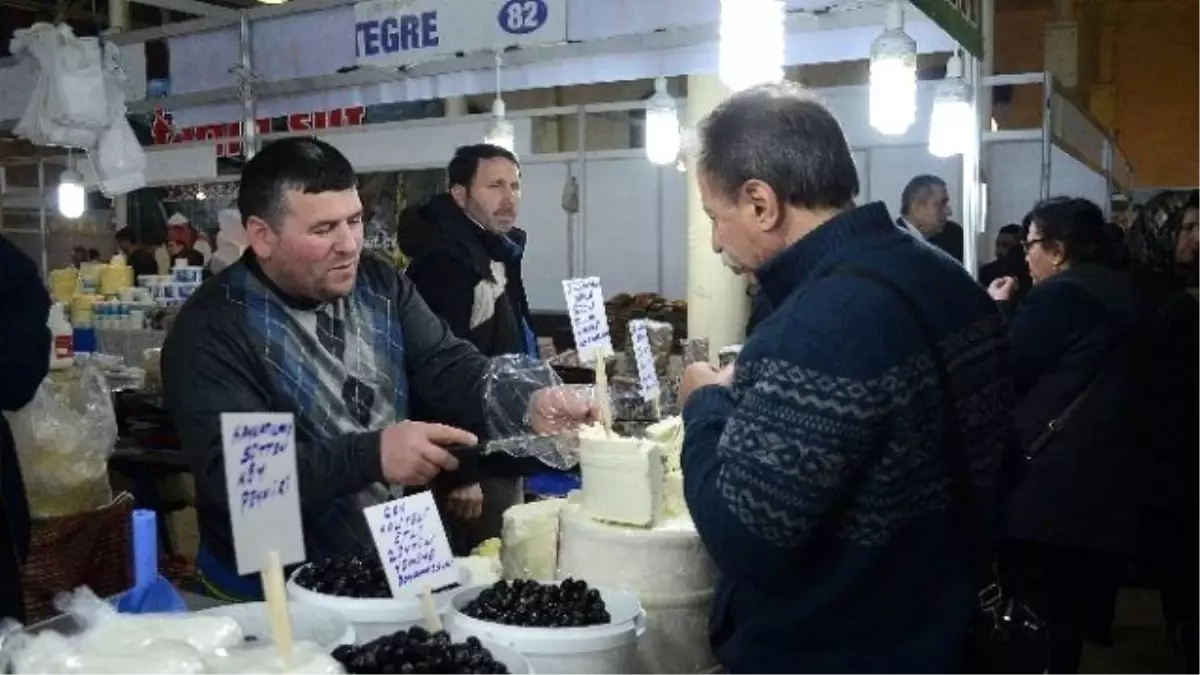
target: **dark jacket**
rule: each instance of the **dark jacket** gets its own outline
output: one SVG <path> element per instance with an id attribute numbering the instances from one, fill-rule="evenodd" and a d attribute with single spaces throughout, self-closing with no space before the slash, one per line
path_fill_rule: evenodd
<path id="1" fill-rule="evenodd" d="M 1145 467 L 1144 501 L 1148 507 L 1198 510 L 1200 506 L 1200 491 L 1196 482 L 1200 473 L 1200 430 L 1196 422 L 1200 398 L 1200 306 L 1178 278 L 1136 266 L 1131 274 L 1146 309 L 1144 342 L 1136 360 L 1139 378 L 1136 385 L 1141 416 L 1138 435 L 1143 452 L 1139 460 Z"/>
<path id="2" fill-rule="evenodd" d="M 449 194 L 440 194 L 423 205 L 407 208 L 398 218 L 398 245 L 410 260 L 406 272 L 432 311 L 445 320 L 454 334 L 469 341 L 487 356 L 518 353 L 536 355 L 536 345 L 529 330 L 531 320 L 521 275 L 521 260 L 526 240 L 525 232 L 515 228 L 505 236 L 489 232 L 469 218 Z"/>
<path id="3" fill-rule="evenodd" d="M 930 237 L 925 237 L 926 241 L 943 251 L 959 262 L 963 263 L 963 247 L 964 235 L 962 227 L 953 221 L 947 221 L 941 231 Z M 898 228 L 906 232 L 910 231 L 901 217 L 894 221 Z"/>
<path id="4" fill-rule="evenodd" d="M 158 275 L 158 264 L 153 253 L 143 248 L 139 248 L 128 255 L 127 259 L 127 263 L 133 270 L 135 276 L 152 275 Z"/>
<path id="5" fill-rule="evenodd" d="M 296 458 L 306 545 L 310 556 L 336 555 L 364 544 L 361 496 L 383 482 L 380 460 L 380 429 L 407 418 L 411 398 L 419 396 L 432 418 L 486 435 L 482 389 L 488 360 L 464 340 L 457 339 L 425 305 L 411 283 L 386 262 L 367 254 L 361 258 L 354 293 L 338 302 L 348 325 L 344 334 L 356 336 L 361 344 L 374 344 L 373 358 L 355 368 L 367 373 L 365 387 L 356 387 L 353 403 L 387 395 L 393 419 L 362 418 L 350 432 L 329 411 L 349 408 L 343 387 L 326 387 L 314 365 L 312 341 L 290 329 L 288 309 L 313 310 L 318 303 L 287 297 L 262 272 L 250 251 L 239 261 L 207 281 L 183 307 L 162 349 L 164 395 L 194 476 L 202 547 L 228 568 L 235 565 L 221 446 L 220 413 L 261 411 L 290 412 L 296 416 Z"/>
<path id="6" fill-rule="evenodd" d="M 1011 301 L 1014 305 L 1019 303 L 1032 287 L 1032 282 L 1024 252 L 1022 247 L 1016 246 L 1009 250 L 1005 255 L 983 266 L 980 270 L 979 282 L 986 289 L 994 280 L 1006 277 L 1014 277 L 1017 282 L 1017 289 Z"/>
<path id="7" fill-rule="evenodd" d="M 962 531 L 955 518 L 951 474 L 943 453 L 942 395 L 923 335 L 902 303 L 879 284 L 836 271 L 847 264 L 870 269 L 897 283 L 916 301 L 947 356 L 959 419 L 969 443 L 965 448 L 982 504 L 990 504 L 1012 403 L 1003 319 L 995 305 L 960 266 L 895 228 L 883 204 L 874 203 L 849 211 L 820 226 L 756 272 L 774 311 L 749 336 L 737 360 L 732 387 L 708 386 L 694 392 L 684 407 L 685 435 L 682 459 L 686 500 L 697 529 L 719 572 L 710 627 L 713 650 L 728 672 L 951 672 L 959 660 L 976 594 Z"/>
<path id="8" fill-rule="evenodd" d="M 30 402 L 49 370 L 51 332 L 47 326 L 50 298 L 33 261 L 4 237 L 0 235 L 0 411 L 17 411 Z M 24 621 L 24 608 L 21 589 L 21 567 L 28 552 L 30 532 L 30 519 L 27 500 L 15 445 L 6 419 L 0 413 L 0 531 L 0 601 L 0 617 L 10 616 Z"/>
<path id="9" fill-rule="evenodd" d="M 1080 265 L 1066 270 L 1033 288 L 1015 312 L 1010 323 L 1014 377 L 1018 398 L 1015 416 L 1022 448 L 1027 448 L 1094 382 L 1094 386 L 1046 447 L 1022 464 L 1019 479 L 1005 511 L 1007 535 L 1017 539 L 1092 550 L 1118 551 L 1131 544 L 1138 500 L 1135 392 L 1131 360 L 1136 353 L 1141 306 L 1132 286 L 1123 274 L 1099 265 Z"/>

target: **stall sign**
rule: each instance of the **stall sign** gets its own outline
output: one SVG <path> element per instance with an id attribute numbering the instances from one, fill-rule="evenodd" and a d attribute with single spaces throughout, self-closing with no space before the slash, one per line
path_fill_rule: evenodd
<path id="1" fill-rule="evenodd" d="M 367 508 L 363 511 L 385 571 L 393 597 L 417 595 L 427 588 L 431 591 L 459 582 L 457 570 L 441 518 L 431 493 L 427 491 Z"/>
<path id="2" fill-rule="evenodd" d="M 216 141 L 216 157 L 237 157 L 242 155 L 241 137 L 242 125 L 241 121 L 176 128 L 173 124 L 170 112 L 160 108 L 156 110 L 151 127 L 152 143 L 156 145 L 180 143 Z M 256 119 L 256 128 L 261 135 L 282 131 L 299 134 L 321 130 L 359 126 L 365 123 L 366 107 L 358 106 L 331 110 L 294 114 L 282 117 Z"/>
<path id="3" fill-rule="evenodd" d="M 567 279 L 562 282 L 577 353 L 582 363 L 592 363 L 597 357 L 603 358 L 613 353 L 611 338 L 599 277 Z"/>
<path id="4" fill-rule="evenodd" d="M 651 345 L 649 341 L 646 320 L 634 320 L 629 323 L 629 334 L 632 341 L 636 365 L 639 377 L 639 384 L 643 398 L 648 401 L 657 400 L 660 394 L 660 387 L 655 366 Z"/>
<path id="5" fill-rule="evenodd" d="M 271 553 L 277 553 L 283 566 L 306 560 L 301 516 L 295 452 L 295 425 L 293 415 L 288 413 L 222 413 L 220 418 L 228 501 L 238 574 L 245 575 L 260 571 Z"/>
<path id="6" fill-rule="evenodd" d="M 358 65 L 398 67 L 453 55 L 498 50 L 513 46 L 527 46 L 566 41 L 566 0 L 369 0 L 355 4 L 355 39 Z"/>

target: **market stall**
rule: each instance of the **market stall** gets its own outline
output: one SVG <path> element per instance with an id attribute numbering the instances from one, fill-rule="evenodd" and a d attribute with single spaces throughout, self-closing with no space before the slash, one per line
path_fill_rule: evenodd
<path id="1" fill-rule="evenodd" d="M 1050 72 L 984 77 L 984 86 L 1021 86 L 1039 88 L 1043 102 L 1041 124 L 1032 128 L 989 131 L 983 134 L 988 180 L 987 236 L 981 246 L 990 247 L 999 228 L 1009 223 L 1019 223 L 1037 200 L 1060 195 L 1084 197 L 1101 206 L 1109 216 L 1114 195 L 1130 195 L 1134 185 L 1133 168 L 1113 135 L 1068 95 Z"/>
<path id="2" fill-rule="evenodd" d="M 112 37 L 123 45 L 166 36 L 171 50 L 172 97 L 149 101 L 129 96 L 131 112 L 162 112 L 161 140 L 144 154 L 147 185 L 190 191 L 190 197 L 226 192 L 233 181 L 231 163 L 286 134 L 311 133 L 338 147 L 367 178 L 390 172 L 439 170 L 456 146 L 486 140 L 511 147 L 522 158 L 523 224 L 530 234 L 524 282 L 534 309 L 581 310 L 604 316 L 603 299 L 646 292 L 687 299 L 689 344 L 677 355 L 670 331 L 643 324 L 646 348 L 578 354 L 592 367 L 603 423 L 579 431 L 578 448 L 552 440 L 543 461 L 561 469 L 578 463 L 581 489 L 566 497 L 537 501 L 507 510 L 500 539 L 484 543 L 469 556 L 449 556 L 447 543 L 432 497 L 415 494 L 364 509 L 376 548 L 331 560 L 304 561 L 291 415 L 251 414 L 223 431 L 228 494 L 239 575 L 260 574 L 266 602 L 211 615 L 208 624 L 139 623 L 92 608 L 88 631 L 59 646 L 62 653 L 105 661 L 115 643 L 96 636 L 156 631 L 169 646 L 140 644 L 136 655 L 173 672 L 713 672 L 707 636 L 716 572 L 688 515 L 682 496 L 682 420 L 671 414 L 673 380 L 686 360 L 710 360 L 734 341 L 742 323 L 737 296 L 742 282 L 723 269 L 708 243 L 708 224 L 698 207 L 677 136 L 671 149 L 660 153 L 645 101 L 506 108 L 503 99 L 512 91 L 627 80 L 655 80 L 649 91 L 679 120 L 697 121 L 732 89 L 782 77 L 783 66 L 872 57 L 871 87 L 832 88 L 819 91 L 847 131 L 866 200 L 882 199 L 895 211 L 903 184 L 918 172 L 940 174 L 948 184 L 969 241 L 977 241 L 984 213 L 979 184 L 981 25 L 991 6 L 924 0 L 880 5 L 792 0 L 754 3 L 778 15 L 748 31 L 749 15 L 729 19 L 732 3 L 686 1 L 599 3 L 579 0 L 492 2 L 497 13 L 482 24 L 477 1 L 444 0 L 440 3 L 326 0 L 256 9 L 235 15 L 213 8 L 208 17 L 158 30 L 123 33 Z M 185 264 L 171 274 L 133 280 L 129 267 L 119 259 L 97 273 L 117 298 L 117 315 L 107 312 L 109 299 L 88 307 L 104 307 L 103 320 L 127 323 L 138 302 L 178 307 L 199 284 L 199 271 Z M 966 93 L 950 101 L 965 115 L 964 135 L 930 155 L 941 85 L 916 83 L 915 54 L 964 50 L 950 79 Z M 373 123 L 372 106 L 417 100 L 495 94 L 493 113 Z M 778 38 L 778 54 L 758 54 L 776 75 L 742 74 L 722 42 L 733 31 Z M 495 438 L 487 451 L 537 452 L 547 438 Z M 632 375 L 639 406 L 621 406 L 618 377 Z M 256 490 L 244 486 L 263 473 L 272 488 Z M 80 173 L 89 187 L 101 181 L 88 165 Z M 273 645 L 245 649 L 248 635 Z M 54 649 L 34 652 L 53 668 Z M 345 631 L 313 629 L 327 619 Z M 976 250 L 968 246 L 966 266 L 975 269 Z M 645 389 L 647 355 L 655 387 Z M 556 377 L 544 363 L 536 379 Z M 286 130 L 276 130 L 272 119 L 289 119 Z M 183 622 L 202 618 L 189 613 L 174 618 Z"/>

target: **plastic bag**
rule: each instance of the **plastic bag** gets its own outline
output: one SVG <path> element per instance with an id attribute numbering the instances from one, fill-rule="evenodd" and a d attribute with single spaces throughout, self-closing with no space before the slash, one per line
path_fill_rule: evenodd
<path id="1" fill-rule="evenodd" d="M 578 437 L 575 432 L 580 423 L 579 417 L 593 406 L 593 386 L 564 385 L 552 366 L 525 355 L 504 355 L 492 359 L 484 376 L 484 400 L 489 436 L 484 453 L 502 452 L 519 457 L 533 457 L 553 468 L 566 469 L 577 464 Z M 534 433 L 532 422 L 536 417 L 547 425 L 540 435 Z"/>
<path id="2" fill-rule="evenodd" d="M 62 51 L 68 41 L 78 42 L 67 25 L 60 29 L 48 23 L 37 23 L 29 28 L 15 31 L 9 49 L 35 77 L 35 85 L 20 121 L 14 128 L 14 134 L 28 139 L 35 144 L 74 147 L 90 147 L 96 144 L 99 130 L 106 128 L 108 111 L 103 78 L 99 70 L 86 77 L 78 68 L 80 60 L 90 48 L 73 46 L 70 57 Z M 83 90 L 71 93 L 64 102 L 63 92 L 71 89 L 61 81 L 65 77 Z M 72 115 L 78 115 L 81 124 L 72 123 Z M 98 48 L 94 65 L 98 68 L 100 63 Z M 73 64 L 75 71 L 68 70 L 64 64 Z M 103 116 L 103 123 L 96 123 Z"/>
<path id="3" fill-rule="evenodd" d="M 108 98 L 110 125 L 99 135 L 97 147 L 92 160 L 103 193 L 109 197 L 122 195 L 145 186 L 145 154 L 126 117 L 127 112 L 124 96 L 124 89 L 127 78 L 120 64 L 118 48 L 112 43 L 105 44 L 103 79 Z"/>
<path id="4" fill-rule="evenodd" d="M 68 638 L 52 631 L 31 634 L 16 622 L 7 620 L 0 628 L 0 673 L 7 673 L 10 666 L 14 675 L 204 675 L 209 672 L 198 652 L 188 645 L 165 640 L 152 641 L 123 652 L 107 651 L 93 651 L 86 648 L 78 637 Z"/>
<path id="5" fill-rule="evenodd" d="M 43 381 L 31 402 L 19 411 L 6 413 L 15 441 L 30 502 L 30 512 L 36 519 L 70 515 L 102 507 L 112 501 L 106 466 L 118 434 L 110 390 L 101 371 L 91 364 L 61 374 L 56 373 Z"/>
<path id="6" fill-rule="evenodd" d="M 230 617 L 200 614 L 120 614 L 113 606 L 97 597 L 89 588 L 81 587 L 72 592 L 59 594 L 54 604 L 63 614 L 71 617 L 85 631 L 78 636 L 81 646 L 88 650 L 105 651 L 139 650 L 151 643 L 170 642 L 184 643 L 201 654 L 210 654 L 219 650 L 242 645 L 244 637 L 240 624 Z"/>

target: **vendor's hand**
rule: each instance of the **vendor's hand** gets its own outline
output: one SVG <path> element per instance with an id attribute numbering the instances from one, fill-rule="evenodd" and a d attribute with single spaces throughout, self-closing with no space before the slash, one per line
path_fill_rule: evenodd
<path id="1" fill-rule="evenodd" d="M 447 510 L 452 514 L 464 520 L 474 520 L 479 518 L 482 514 L 484 494 L 479 483 L 457 488 L 449 493 L 446 502 Z"/>
<path id="2" fill-rule="evenodd" d="M 728 387 L 732 380 L 733 368 L 732 364 L 719 371 L 707 362 L 697 362 L 690 365 L 685 369 L 679 389 L 678 399 L 680 408 L 684 406 L 694 391 L 702 387 L 715 384 Z"/>
<path id="3" fill-rule="evenodd" d="M 541 435 L 555 434 L 597 421 L 599 417 L 599 409 L 586 388 L 566 386 L 550 387 L 536 391 L 530 400 L 529 415 L 532 428 L 535 433 Z"/>
<path id="4" fill-rule="evenodd" d="M 996 279 L 989 284 L 987 291 L 990 296 L 997 302 L 1006 302 L 1011 300 L 1019 285 L 1017 280 L 1013 277 L 1007 276 Z"/>
<path id="5" fill-rule="evenodd" d="M 382 431 L 380 438 L 380 454 L 383 476 L 389 483 L 412 487 L 425 486 L 442 471 L 452 471 L 458 469 L 458 460 L 444 448 L 452 446 L 478 444 L 476 436 L 464 430 L 444 425 L 410 421 L 406 421 L 388 427 Z"/>

